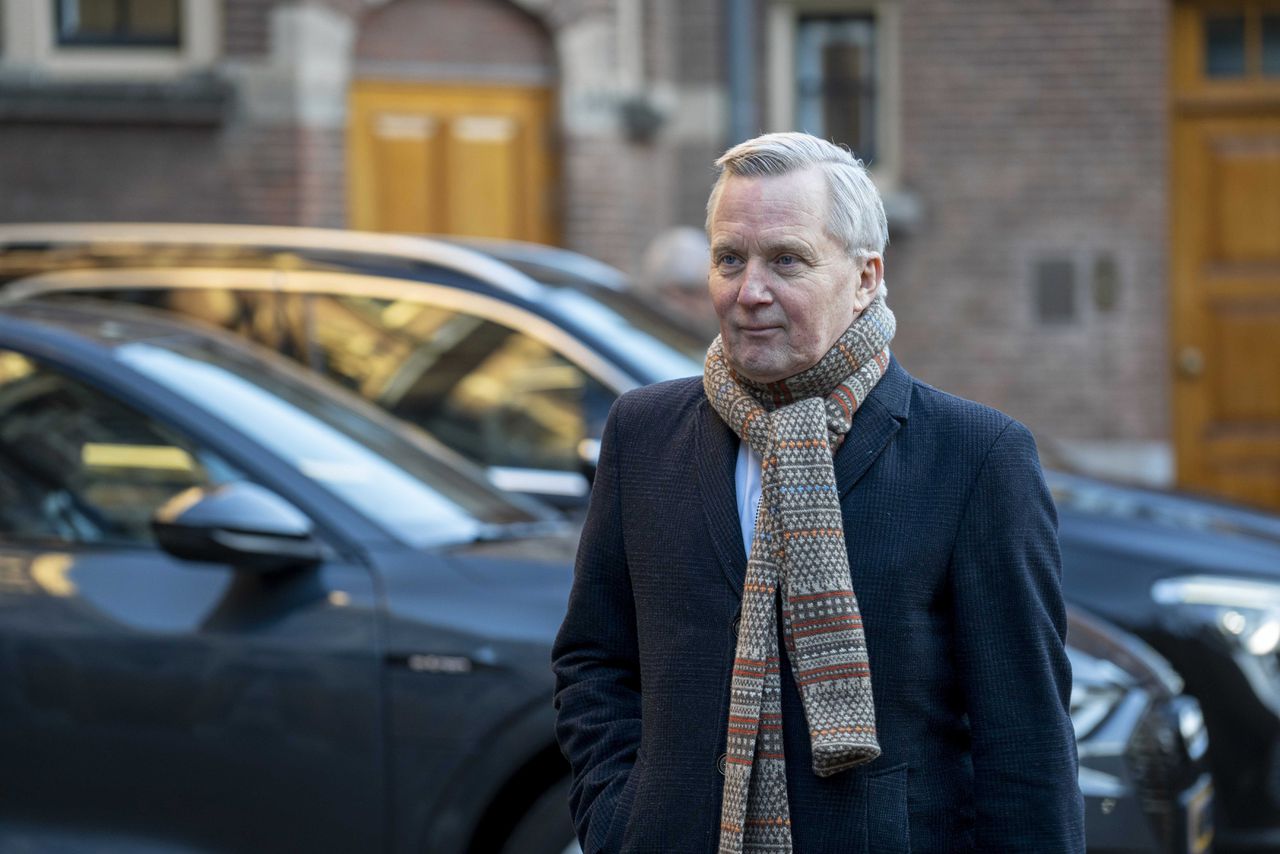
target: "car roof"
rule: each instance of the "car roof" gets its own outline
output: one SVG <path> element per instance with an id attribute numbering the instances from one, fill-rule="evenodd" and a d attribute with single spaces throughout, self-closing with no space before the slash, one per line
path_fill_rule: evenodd
<path id="1" fill-rule="evenodd" d="M 621 292 L 630 288 L 630 278 L 619 269 L 589 256 L 563 248 L 514 240 L 467 236 L 433 235 L 433 239 L 478 250 L 513 266 L 540 281 L 559 280 Z"/>
<path id="2" fill-rule="evenodd" d="M 0 255 L 20 256 L 27 251 L 48 254 L 55 250 L 64 250 L 59 262 L 74 265 L 76 252 L 103 252 L 112 256 L 128 246 L 245 249 L 283 251 L 330 260 L 340 259 L 355 266 L 392 262 L 428 265 L 525 300 L 539 301 L 545 293 L 544 287 L 525 273 L 485 252 L 454 243 L 416 236 L 306 227 L 223 224 L 83 223 L 29 223 L 0 225 Z"/>
<path id="3" fill-rule="evenodd" d="M 504 252 L 538 258 L 561 265 L 569 255 L 588 263 L 586 257 L 558 249 L 508 241 L 487 242 L 474 249 L 423 237 L 279 226 L 129 223 L 36 223 L 0 225 L 0 293 L 9 299 L 30 296 L 21 287 L 46 275 L 74 274 L 85 268 L 99 270 L 138 267 L 231 267 L 247 265 L 253 269 L 285 275 L 312 272 L 351 273 L 437 285 L 489 296 L 539 315 L 591 347 L 626 376 L 620 387 L 668 378 L 668 372 L 654 373 L 648 353 L 638 354 L 599 329 L 580 312 L 571 312 L 562 299 L 562 288 L 549 286 L 487 253 Z M 611 286 L 598 284 L 597 290 L 616 293 Z"/>

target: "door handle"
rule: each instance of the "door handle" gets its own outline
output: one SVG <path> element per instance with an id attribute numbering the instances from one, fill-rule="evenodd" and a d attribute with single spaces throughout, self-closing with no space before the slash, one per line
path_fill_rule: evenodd
<path id="1" fill-rule="evenodd" d="M 1183 346 L 1177 354 L 1177 367 L 1179 375 L 1185 379 L 1197 379 L 1204 375 L 1205 361 L 1203 353 L 1198 347 L 1190 346 Z"/>

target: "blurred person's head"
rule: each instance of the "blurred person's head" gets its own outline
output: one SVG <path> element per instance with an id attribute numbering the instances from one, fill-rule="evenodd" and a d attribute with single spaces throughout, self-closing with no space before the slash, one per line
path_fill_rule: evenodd
<path id="1" fill-rule="evenodd" d="M 694 226 L 680 226 L 663 231 L 650 242 L 643 256 L 638 283 L 640 290 L 654 297 L 660 309 L 671 315 L 682 328 L 705 337 L 708 342 L 718 333 L 719 323 L 707 291 L 707 276 L 709 248 L 705 234 Z"/>
<path id="2" fill-rule="evenodd" d="M 710 291 L 727 359 L 737 372 L 757 382 L 773 382 L 795 375 L 815 364 L 883 289 L 883 250 L 888 240 L 886 216 L 880 196 L 862 164 L 848 150 L 804 133 L 768 134 L 733 147 L 715 162 L 720 173 L 708 199 L 706 229 L 711 248 Z"/>

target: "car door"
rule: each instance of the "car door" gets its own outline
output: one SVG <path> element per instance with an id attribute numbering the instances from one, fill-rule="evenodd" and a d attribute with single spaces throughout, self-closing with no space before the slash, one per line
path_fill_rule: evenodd
<path id="1" fill-rule="evenodd" d="M 227 455 L 132 407 L 59 365 L 0 348 L 0 721 L 0 851 L 374 851 L 384 846 L 378 651 L 373 589 L 367 569 L 335 557 L 317 569 L 267 576 L 172 558 L 154 544 L 148 523 L 153 509 L 187 488 L 252 478 L 227 461 Z"/>

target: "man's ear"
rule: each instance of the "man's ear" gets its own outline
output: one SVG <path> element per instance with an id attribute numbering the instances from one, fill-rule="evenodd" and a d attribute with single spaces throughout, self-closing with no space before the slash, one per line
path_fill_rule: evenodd
<path id="1" fill-rule="evenodd" d="M 855 307 L 858 312 L 862 311 L 872 302 L 884 279 L 883 266 L 883 259 L 878 253 L 860 256 L 857 271 L 858 279 L 856 283 L 855 298 Z"/>

